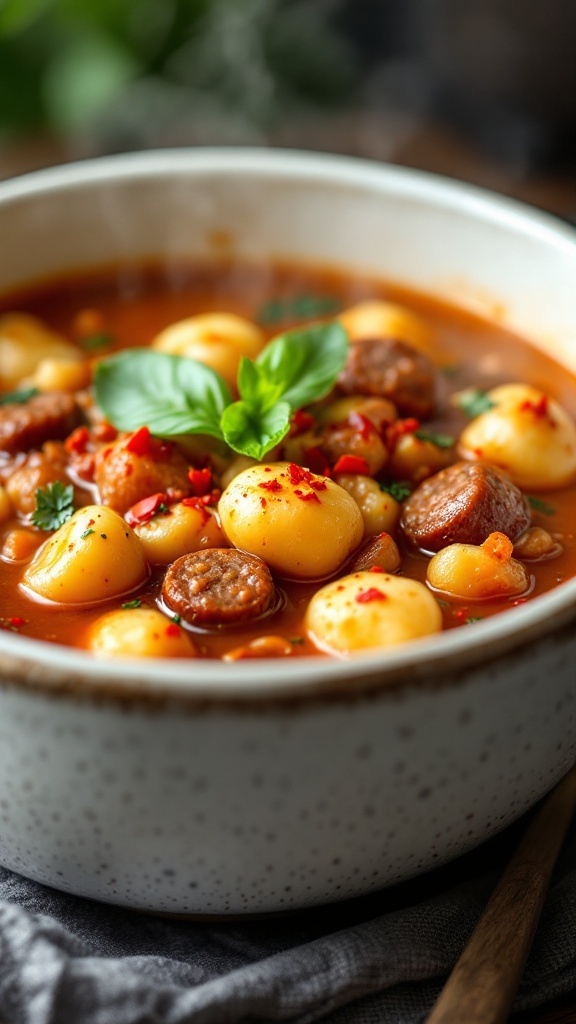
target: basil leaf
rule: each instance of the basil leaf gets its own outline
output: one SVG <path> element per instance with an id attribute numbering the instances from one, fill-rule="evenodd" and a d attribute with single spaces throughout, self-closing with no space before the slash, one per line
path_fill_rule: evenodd
<path id="1" fill-rule="evenodd" d="M 274 383 L 268 379 L 263 368 L 246 357 L 242 357 L 239 366 L 237 382 L 239 393 L 243 401 L 253 406 L 254 410 L 265 410 L 269 409 L 282 398 L 283 389 L 281 383 Z"/>
<path id="2" fill-rule="evenodd" d="M 449 448 L 453 446 L 456 440 L 451 436 L 432 431 L 428 431 L 424 429 L 418 429 L 414 431 L 414 436 L 420 440 L 429 442 L 440 448 Z"/>
<path id="3" fill-rule="evenodd" d="M 245 401 L 238 401 L 227 407 L 223 412 L 221 422 L 224 440 L 235 451 L 259 460 L 279 442 L 289 430 L 291 411 L 289 404 L 285 402 L 278 402 L 269 410 L 256 409 Z"/>
<path id="4" fill-rule="evenodd" d="M 489 398 L 486 392 L 476 388 L 470 388 L 454 396 L 455 400 L 455 405 L 459 408 L 470 418 L 474 418 L 493 408 L 497 404 Z"/>
<path id="5" fill-rule="evenodd" d="M 22 388 L 0 395 L 0 405 L 13 404 L 25 404 L 30 398 L 34 397 L 40 393 L 38 388 L 34 387 L 27 388 Z"/>
<path id="6" fill-rule="evenodd" d="M 256 365 L 268 382 L 280 387 L 282 401 L 288 403 L 293 411 L 325 396 L 332 388 L 340 371 L 343 367 L 348 353 L 348 338 L 345 330 L 337 321 L 328 324 L 320 324 L 288 332 L 279 336 L 267 345 L 257 358 Z"/>
<path id="7" fill-rule="evenodd" d="M 206 434 L 222 440 L 220 419 L 225 408 L 232 400 L 228 387 L 220 375 L 206 365 L 189 358 L 143 349 L 130 349 L 97 364 L 95 378 L 95 394 L 97 403 L 109 421 L 118 429 L 126 431 L 136 430 L 145 425 L 157 436 L 173 436 L 189 434 Z"/>

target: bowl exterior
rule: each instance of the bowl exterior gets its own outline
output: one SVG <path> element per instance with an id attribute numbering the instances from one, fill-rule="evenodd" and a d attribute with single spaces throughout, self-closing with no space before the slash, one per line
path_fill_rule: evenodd
<path id="1" fill-rule="evenodd" d="M 576 588 L 572 585 L 537 611 L 518 609 L 518 623 L 539 618 L 533 637 L 525 625 L 521 638 L 487 622 L 470 628 L 466 659 L 455 659 L 444 636 L 430 662 L 414 646 L 414 678 L 407 653 L 403 686 L 387 686 L 391 657 L 382 656 L 367 673 L 361 662 L 335 665 L 333 681 L 326 661 L 306 660 L 291 665 L 226 666 L 237 681 L 237 699 L 223 683 L 222 669 L 195 662 L 187 680 L 163 666 L 164 699 L 151 695 L 133 667 L 110 666 L 108 690 L 93 686 L 97 674 L 88 657 L 62 658 L 61 686 L 42 684 L 43 655 L 32 643 L 0 637 L 0 862 L 18 872 L 58 888 L 105 901 L 164 913 L 223 914 L 285 910 L 351 897 L 407 878 L 461 854 L 513 821 L 547 791 L 576 759 L 575 699 L 576 695 Z M 217 256 L 226 231 L 226 255 L 297 258 L 366 270 L 482 309 L 532 336 L 570 367 L 576 366 L 576 245 L 560 227 L 499 200 L 428 177 L 346 161 L 288 155 L 215 152 L 150 156 L 73 167 L 0 186 L 0 231 L 12 241 L 0 254 L 0 290 L 67 269 L 141 257 Z M 497 645 L 482 643 L 491 631 L 506 634 Z"/>

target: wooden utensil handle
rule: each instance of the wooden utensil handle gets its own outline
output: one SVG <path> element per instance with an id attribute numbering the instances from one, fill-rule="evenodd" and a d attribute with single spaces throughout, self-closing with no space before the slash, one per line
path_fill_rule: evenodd
<path id="1" fill-rule="evenodd" d="M 504 1024 L 508 1017 L 532 941 L 554 865 L 576 806 L 576 768 L 573 768 L 545 799 L 528 828 L 517 850 L 494 891 L 465 949 L 453 970 L 428 1019 L 428 1024 Z"/>

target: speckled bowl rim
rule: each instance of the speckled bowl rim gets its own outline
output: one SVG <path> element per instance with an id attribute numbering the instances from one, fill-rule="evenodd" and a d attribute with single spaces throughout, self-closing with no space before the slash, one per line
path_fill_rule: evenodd
<path id="1" fill-rule="evenodd" d="M 299 657 L 294 659 L 258 660 L 229 664 L 205 660 L 181 661 L 126 659 L 114 662 L 97 661 L 88 653 L 6 632 L 0 633 L 0 681 L 46 691 L 140 698 L 185 699 L 194 701 L 266 703 L 273 699 L 302 699 L 355 694 L 384 689 L 394 691 L 406 685 L 455 684 L 467 670 L 516 653 L 571 630 L 576 620 L 576 578 L 535 599 L 464 630 L 453 630 L 397 648 L 341 658 Z M 139 153 L 77 162 L 0 182 L 0 206 L 17 199 L 110 181 L 146 179 L 184 172 L 241 176 L 265 173 L 269 178 L 312 181 L 381 190 L 513 229 L 533 244 L 544 243 L 564 250 L 576 260 L 576 232 L 552 216 L 498 194 L 425 172 L 345 157 L 276 150 L 216 148 Z"/>

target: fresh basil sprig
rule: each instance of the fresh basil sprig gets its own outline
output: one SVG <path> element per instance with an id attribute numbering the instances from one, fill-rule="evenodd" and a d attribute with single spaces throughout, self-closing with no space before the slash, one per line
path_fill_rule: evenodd
<path id="1" fill-rule="evenodd" d="M 226 384 L 216 371 L 192 359 L 144 349 L 130 349 L 99 363 L 95 376 L 96 401 L 109 421 L 120 430 L 131 431 L 146 425 L 155 435 L 163 437 L 191 434 L 205 434 L 224 441 L 236 452 L 260 459 L 288 433 L 292 413 L 297 409 L 323 397 L 330 391 L 346 359 L 348 344 L 346 332 L 339 323 L 333 322 L 291 331 L 281 335 L 268 344 L 254 362 L 244 357 L 241 361 L 238 376 L 239 401 L 234 401 Z"/>

